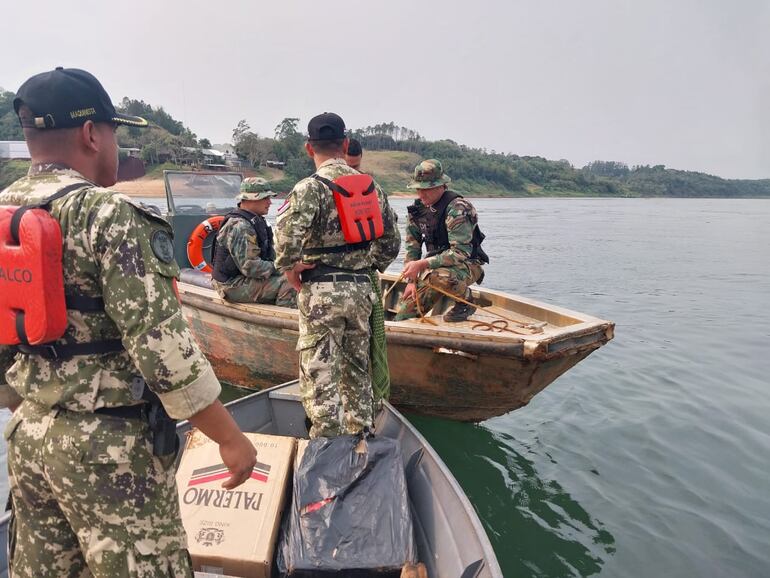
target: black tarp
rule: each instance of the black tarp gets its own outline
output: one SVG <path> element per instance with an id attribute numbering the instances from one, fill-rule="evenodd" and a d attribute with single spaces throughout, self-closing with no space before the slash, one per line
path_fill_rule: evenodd
<path id="1" fill-rule="evenodd" d="M 341 436 L 310 440 L 294 476 L 291 508 L 284 525 L 279 553 L 279 569 L 293 577 L 308 576 L 345 571 L 345 575 L 380 575 L 393 572 L 397 575 L 403 565 L 416 560 L 416 550 L 406 482 L 400 448 L 397 440 L 377 437 Z"/>

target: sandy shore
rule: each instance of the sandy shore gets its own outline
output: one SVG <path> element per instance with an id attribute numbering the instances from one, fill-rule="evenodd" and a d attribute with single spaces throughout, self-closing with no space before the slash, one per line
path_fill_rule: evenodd
<path id="1" fill-rule="evenodd" d="M 152 197 L 165 197 L 165 187 L 163 179 L 138 179 L 140 180 L 126 181 L 116 183 L 111 189 L 131 196 Z"/>

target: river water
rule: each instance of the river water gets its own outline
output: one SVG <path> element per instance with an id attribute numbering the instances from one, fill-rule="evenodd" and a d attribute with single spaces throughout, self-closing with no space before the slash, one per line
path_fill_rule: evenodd
<path id="1" fill-rule="evenodd" d="M 770 254 L 770 200 L 579 199 L 474 199 L 486 237 L 485 248 L 491 259 L 484 285 L 616 321 L 616 338 L 561 377 L 523 409 L 476 425 L 409 416 L 453 471 L 479 513 L 506 577 L 755 577 L 770 576 Z M 392 200 L 403 222 L 407 200 Z"/>

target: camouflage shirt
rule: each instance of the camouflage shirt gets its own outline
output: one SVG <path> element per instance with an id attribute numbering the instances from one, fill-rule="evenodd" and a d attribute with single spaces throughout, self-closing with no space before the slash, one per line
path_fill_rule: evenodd
<path id="1" fill-rule="evenodd" d="M 249 222 L 241 218 L 230 218 L 222 229 L 217 234 L 217 245 L 221 245 L 226 248 L 243 276 L 264 281 L 276 273 L 273 261 L 261 260 L 261 250 L 253 227 Z M 236 277 L 224 285 L 235 282 L 240 278 Z"/>
<path id="2" fill-rule="evenodd" d="M 387 197 L 380 187 L 376 185 L 384 227 L 384 235 L 373 241 L 368 248 L 349 252 L 303 255 L 303 250 L 344 245 L 345 241 L 332 192 L 324 185 L 310 176 L 298 182 L 291 192 L 287 203 L 276 220 L 276 268 L 282 272 L 290 268 L 297 262 L 319 263 L 346 269 L 360 269 L 374 267 L 383 272 L 397 255 L 400 247 L 400 234 L 397 227 L 397 216 L 388 203 Z M 326 160 L 315 173 L 330 180 L 343 175 L 360 174 L 356 170 L 349 167 L 342 158 Z"/>
<path id="3" fill-rule="evenodd" d="M 449 248 L 438 254 L 428 258 L 429 269 L 452 267 L 469 259 L 472 252 L 472 241 L 474 228 L 479 220 L 475 209 L 471 203 L 462 197 L 458 197 L 447 204 L 446 218 L 445 222 L 448 234 Z M 411 214 L 408 214 L 406 230 L 406 247 L 405 262 L 419 260 L 422 255 L 422 235 L 418 226 L 412 218 Z M 419 198 L 414 204 L 421 204 Z"/>
<path id="4" fill-rule="evenodd" d="M 88 412 L 101 408 L 136 404 L 129 387 L 134 377 L 141 376 L 159 396 L 170 415 L 178 419 L 188 418 L 216 400 L 221 388 L 207 359 L 202 355 L 185 322 L 171 281 L 180 273 L 167 245 L 172 231 L 167 222 L 125 196 L 92 184 L 76 171 L 57 165 L 32 166 L 29 174 L 0 193 L 0 205 L 26 205 L 39 202 L 66 186 L 80 181 L 87 186 L 50 203 L 50 213 L 61 225 L 63 244 L 63 264 L 65 293 L 104 299 L 104 311 L 90 312 L 67 310 L 68 328 L 58 343 L 67 344 L 121 339 L 126 350 L 112 353 L 77 356 L 64 360 L 17 353 L 10 347 L 0 345 L 0 407 L 28 399 L 48 407 L 59 406 L 73 411 Z"/>

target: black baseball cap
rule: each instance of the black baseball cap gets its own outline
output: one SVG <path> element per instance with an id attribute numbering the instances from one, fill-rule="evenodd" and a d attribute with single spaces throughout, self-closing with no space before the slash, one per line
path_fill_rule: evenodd
<path id="1" fill-rule="evenodd" d="M 21 125 L 28 128 L 49 129 L 71 128 L 83 125 L 86 121 L 115 123 L 136 127 L 147 127 L 149 122 L 140 117 L 118 113 L 102 85 L 92 74 L 80 69 L 58 67 L 54 70 L 38 74 L 28 79 L 19 89 L 14 100 L 14 109 L 18 116 L 20 106 L 25 105 L 33 112 L 33 117 L 20 119 Z"/>
<path id="2" fill-rule="evenodd" d="M 350 138 L 347 152 L 348 156 L 358 156 L 362 155 L 362 147 L 359 141 L 354 138 Z"/>
<path id="3" fill-rule="evenodd" d="M 340 116 L 334 113 L 325 112 L 314 117 L 309 121 L 308 130 L 309 140 L 314 141 L 344 139 L 346 130 L 344 121 Z"/>

